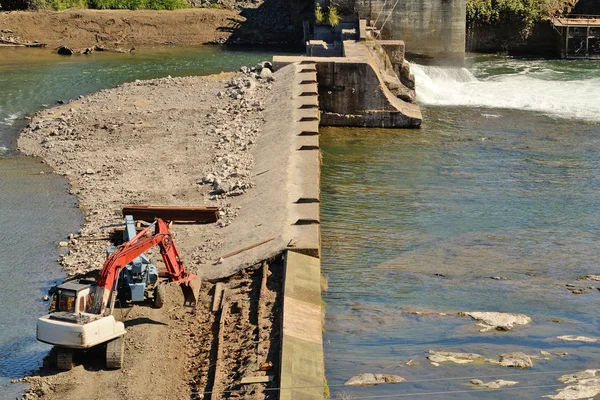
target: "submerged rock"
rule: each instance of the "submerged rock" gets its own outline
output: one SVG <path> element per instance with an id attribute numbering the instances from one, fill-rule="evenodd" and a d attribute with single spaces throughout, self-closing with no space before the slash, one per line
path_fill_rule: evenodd
<path id="1" fill-rule="evenodd" d="M 569 335 L 564 335 L 562 336 L 558 336 L 557 339 L 565 341 L 579 341 L 584 342 L 593 343 L 597 341 L 597 339 L 583 336 Z"/>
<path id="2" fill-rule="evenodd" d="M 598 369 L 591 370 L 587 370 L 572 374 L 564 375 L 557 380 L 566 384 L 568 386 L 557 390 L 557 395 L 547 395 L 546 397 L 555 400 L 566 400 L 591 399 L 600 394 L 600 376 L 597 376 Z"/>
<path id="3" fill-rule="evenodd" d="M 534 365 L 531 357 L 522 352 L 511 352 L 509 353 L 505 353 L 500 356 L 499 364 L 506 367 L 511 367 L 525 369 L 530 368 Z"/>
<path id="4" fill-rule="evenodd" d="M 595 275 L 591 274 L 589 275 L 581 276 L 577 279 L 582 280 L 587 280 L 600 281 L 600 275 Z"/>
<path id="5" fill-rule="evenodd" d="M 465 316 L 469 316 L 480 322 L 476 325 L 483 327 L 479 332 L 486 332 L 492 330 L 509 331 L 516 325 L 525 325 L 531 322 L 531 318 L 523 314 L 514 314 L 495 312 L 463 312 L 459 315 Z"/>
<path id="6" fill-rule="evenodd" d="M 478 354 L 474 353 L 462 353 L 450 352 L 438 351 L 430 350 L 429 353 L 431 354 L 426 357 L 435 365 L 444 362 L 452 362 L 456 364 L 465 364 L 470 363 L 476 361 L 489 362 L 490 360 Z"/>
<path id="7" fill-rule="evenodd" d="M 507 386 L 513 386 L 519 383 L 520 382 L 514 381 L 509 381 L 500 379 L 500 380 L 493 381 L 486 383 L 478 379 L 474 379 L 470 381 L 470 385 L 471 384 L 477 387 L 491 389 L 496 389 Z"/>
<path id="8" fill-rule="evenodd" d="M 352 386 L 369 386 L 383 384 L 395 384 L 400 383 L 405 381 L 405 379 L 397 375 L 385 374 L 379 374 L 366 373 L 358 375 L 351 377 L 347 382 L 346 380 L 345 385 Z"/>

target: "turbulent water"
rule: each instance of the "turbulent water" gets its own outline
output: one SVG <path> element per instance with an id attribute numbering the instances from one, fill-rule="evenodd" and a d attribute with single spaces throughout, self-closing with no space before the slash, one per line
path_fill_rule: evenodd
<path id="1" fill-rule="evenodd" d="M 484 58 L 474 62 L 470 69 L 465 68 L 457 69 L 413 65 L 412 70 L 418 83 L 418 92 L 419 102 L 427 105 L 501 108 L 539 112 L 551 116 L 570 118 L 592 121 L 600 121 L 600 106 L 597 101 L 600 91 L 600 68 L 595 62 L 570 62 L 539 60 L 526 61 L 510 59 L 499 59 L 494 57 L 488 60 Z"/>
<path id="2" fill-rule="evenodd" d="M 68 57 L 58 56 L 49 50 L 0 48 L 0 288 L 0 399 L 13 399 L 19 395 L 23 385 L 9 384 L 10 379 L 17 378 L 39 366 L 42 358 L 50 347 L 35 341 L 35 320 L 48 309 L 41 299 L 50 286 L 64 277 L 55 261 L 59 254 L 57 244 L 71 232 L 77 232 L 81 223 L 81 214 L 77 207 L 76 199 L 67 194 L 68 184 L 62 177 L 57 176 L 38 160 L 20 156 L 15 150 L 17 133 L 26 123 L 23 117 L 46 106 L 128 81 L 170 76 L 204 75 L 235 70 L 244 65 L 253 65 L 260 61 L 271 58 L 273 51 L 233 51 L 216 47 L 199 48 L 141 48 L 134 54 L 101 54 Z"/>
<path id="3" fill-rule="evenodd" d="M 436 399 L 535 399 L 554 392 L 561 384 L 556 379 L 568 371 L 600 367 L 600 344 L 559 341 L 557 335 L 581 335 L 600 338 L 599 282 L 577 280 L 580 275 L 600 274 L 598 241 L 600 228 L 600 66 L 594 63 L 486 58 L 472 59 L 470 69 L 446 69 L 413 65 L 419 101 L 425 113 L 421 130 L 322 129 L 322 206 L 323 270 L 329 279 L 329 290 L 323 295 L 326 303 L 326 372 L 332 396 L 362 399 L 416 397 Z M 503 353 L 516 350 L 539 356 L 542 349 L 552 354 L 549 360 L 535 359 L 532 370 L 518 370 L 485 364 L 432 366 L 425 357 L 428 350 L 472 352 L 496 359 Z M 533 323 L 507 332 L 480 333 L 472 319 L 455 315 L 462 311 L 496 311 L 527 314 Z M 353 375 L 366 372 L 399 374 L 408 380 L 402 384 L 362 388 L 348 388 L 342 384 Z M 479 377 L 486 382 L 501 378 L 520 382 L 512 388 L 485 392 L 467 385 L 470 379 Z M 584 289 L 584 294 L 574 295 L 566 285 Z"/>

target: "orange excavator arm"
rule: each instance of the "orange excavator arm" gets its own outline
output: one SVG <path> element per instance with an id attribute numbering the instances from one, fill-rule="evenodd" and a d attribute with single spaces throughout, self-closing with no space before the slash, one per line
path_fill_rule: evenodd
<path id="1" fill-rule="evenodd" d="M 100 273 L 97 283 L 97 290 L 94 307 L 95 311 L 99 314 L 104 311 L 110 299 L 111 292 L 116 289 L 116 282 L 120 272 L 126 265 L 134 260 L 143 253 L 156 245 L 160 246 L 160 252 L 168 272 L 170 281 L 181 285 L 186 303 L 196 303 L 200 286 L 199 278 L 195 275 L 187 272 L 183 262 L 180 258 L 179 253 L 173 241 L 171 233 L 166 223 L 158 217 L 154 223 L 140 232 L 132 239 L 117 248 L 117 250 L 108 257 Z M 154 226 L 156 226 L 154 234 L 150 237 L 144 238 L 145 234 Z M 98 303 L 101 298 L 103 303 Z"/>

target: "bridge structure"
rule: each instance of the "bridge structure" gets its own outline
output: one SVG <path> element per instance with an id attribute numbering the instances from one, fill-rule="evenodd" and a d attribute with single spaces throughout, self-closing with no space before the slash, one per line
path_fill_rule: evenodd
<path id="1" fill-rule="evenodd" d="M 566 16 L 557 16 L 553 17 L 552 22 L 555 29 L 560 35 L 559 48 L 561 58 L 566 59 L 589 59 L 600 60 L 600 15 L 570 15 Z"/>

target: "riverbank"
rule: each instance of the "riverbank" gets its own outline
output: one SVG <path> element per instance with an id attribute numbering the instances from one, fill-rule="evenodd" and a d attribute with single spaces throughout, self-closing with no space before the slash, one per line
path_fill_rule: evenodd
<path id="1" fill-rule="evenodd" d="M 268 73 L 221 74 L 216 76 L 138 81 L 81 98 L 37 114 L 19 138 L 19 148 L 27 154 L 42 157 L 56 172 L 68 178 L 85 214 L 86 225 L 68 239 L 69 253 L 60 261 L 69 274 L 76 275 L 100 268 L 105 256 L 107 226 L 122 223 L 120 209 L 124 204 L 216 205 L 222 210 L 218 224 L 206 225 L 173 225 L 174 238 L 187 268 L 199 274 L 204 281 L 199 306 L 193 310 L 183 308 L 179 288 L 170 287 L 166 306 L 161 309 L 137 306 L 122 310 L 128 331 L 125 367 L 122 371 L 98 371 L 101 367 L 84 363 L 69 372 L 57 374 L 50 368 L 41 369 L 39 376 L 27 378 L 32 384 L 31 397 L 77 399 L 97 390 L 113 397 L 155 396 L 158 390 L 185 398 L 216 386 L 215 375 L 221 376 L 221 388 L 240 387 L 239 380 L 246 373 L 256 375 L 265 374 L 256 366 L 276 360 L 279 330 L 270 328 L 280 316 L 281 261 L 279 255 L 290 241 L 284 239 L 289 214 L 286 164 L 294 147 L 291 135 L 283 135 L 293 123 L 290 99 L 292 68 L 287 68 L 272 76 Z M 210 312 L 214 281 L 236 275 L 225 282 L 228 304 L 242 309 L 237 323 L 227 324 L 229 331 L 215 330 L 215 314 Z M 224 337 L 227 345 L 221 364 L 229 373 L 213 371 L 214 344 Z M 216 263 L 220 256 L 270 238 L 269 243 Z M 258 296 L 265 302 L 257 319 L 253 307 Z M 155 262 L 160 256 L 151 251 L 150 256 Z M 264 260 L 271 273 L 260 274 L 265 267 Z M 265 276 L 265 289 L 261 289 L 261 275 Z M 261 338 L 256 338 L 258 325 Z"/>
<path id="2" fill-rule="evenodd" d="M 76 48 L 84 48 L 93 47 L 97 44 L 107 47 L 129 49 L 135 46 L 162 45 L 185 45 L 192 46 L 210 43 L 223 43 L 233 34 L 232 25 L 243 23 L 246 19 L 233 10 L 198 8 L 167 11 L 143 10 L 98 10 L 76 9 L 61 11 L 26 11 L 0 12 L 0 29 L 20 38 L 24 41 L 45 43 L 50 47 L 66 46 Z"/>
<path id="3" fill-rule="evenodd" d="M 65 46 L 77 49 L 93 48 L 97 45 L 107 49 L 115 49 L 128 50 L 136 46 L 162 46 L 166 45 L 189 46 L 196 46 L 204 44 L 239 44 L 301 45 L 303 32 L 296 19 L 292 19 L 290 5 L 282 3 L 258 2 L 238 10 L 233 6 L 238 3 L 229 4 L 230 8 L 193 8 L 173 10 L 106 10 L 72 9 L 61 11 L 22 11 L 0 12 L 0 35 L 9 38 L 16 38 L 23 43 L 40 42 L 52 47 Z"/>

